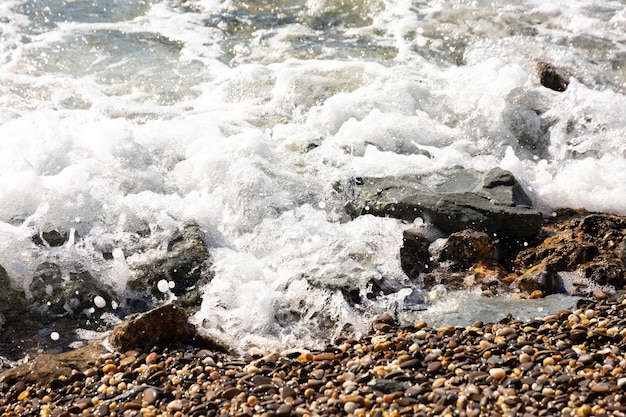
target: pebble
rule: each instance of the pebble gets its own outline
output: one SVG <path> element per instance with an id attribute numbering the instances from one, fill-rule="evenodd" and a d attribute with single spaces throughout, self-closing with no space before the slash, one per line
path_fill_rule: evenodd
<path id="1" fill-rule="evenodd" d="M 0 415 L 26 415 L 27 410 L 38 410 L 37 415 L 58 417 L 76 415 L 155 417 L 159 415 L 184 416 L 256 415 L 266 417 L 289 417 L 293 415 L 342 415 L 388 417 L 443 415 L 565 415 L 569 416 L 626 415 L 626 372 L 625 319 L 620 316 L 625 298 L 608 296 L 602 299 L 585 300 L 579 309 L 525 322 L 510 320 L 503 324 L 478 322 L 469 327 L 445 326 L 433 329 L 424 322 L 417 323 L 411 328 L 401 327 L 395 322 L 383 322 L 360 340 L 344 340 L 339 346 L 320 351 L 289 350 L 282 353 L 251 352 L 242 357 L 205 349 L 181 348 L 146 353 L 128 351 L 121 355 L 106 354 L 88 369 L 75 369 L 54 378 L 48 387 L 33 385 L 22 380 L 0 385 Z"/>
<path id="2" fill-rule="evenodd" d="M 506 371 L 502 368 L 493 368 L 489 370 L 489 374 L 495 379 L 499 379 L 497 380 L 503 379 L 506 375 Z"/>
<path id="3" fill-rule="evenodd" d="M 151 387 L 144 390 L 143 395 L 143 400 L 149 405 L 154 405 L 159 397 L 159 391 L 158 391 L 154 388 Z"/>

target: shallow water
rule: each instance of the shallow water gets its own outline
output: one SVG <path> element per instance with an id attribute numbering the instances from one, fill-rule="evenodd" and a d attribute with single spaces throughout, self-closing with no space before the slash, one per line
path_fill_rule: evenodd
<path id="1" fill-rule="evenodd" d="M 350 222 L 344 210 L 345 198 L 333 185 L 354 177 L 432 173 L 455 164 L 483 171 L 498 166 L 513 172 L 537 207 L 546 213 L 563 206 L 626 214 L 626 49 L 623 32 L 626 16 L 624 1 L 519 2 L 366 0 L 333 1 L 91 0 L 4 0 L 0 6 L 0 260 L 14 286 L 29 295 L 33 273 L 45 262 L 58 264 L 64 283 L 85 272 L 111 288 L 109 301 L 124 305 L 126 283 L 135 265 L 146 263 L 175 231 L 194 223 L 202 230 L 213 261 L 214 279 L 203 288 L 202 308 L 192 319 L 204 330 L 238 347 L 317 344 L 344 333 L 364 332 L 371 315 L 404 304 L 408 291 L 398 291 L 353 307 L 338 293 L 309 285 L 320 277 L 348 277 L 357 281 L 382 280 L 400 289 L 407 284 L 398 262 L 402 231 L 411 226 L 391 219 L 364 216 Z M 569 69 L 574 76 L 566 92 L 558 93 L 540 86 L 535 67 L 539 60 Z M 31 237 L 54 230 L 71 236 L 63 246 L 36 245 Z"/>

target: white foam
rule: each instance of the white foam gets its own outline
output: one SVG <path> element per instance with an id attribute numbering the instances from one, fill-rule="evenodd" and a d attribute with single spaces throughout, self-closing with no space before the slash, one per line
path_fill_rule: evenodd
<path id="1" fill-rule="evenodd" d="M 350 306 L 339 293 L 318 288 L 310 283 L 321 277 L 354 276 L 364 288 L 372 280 L 402 283 L 398 252 L 404 225 L 394 220 L 364 216 L 353 221 L 344 212 L 345 197 L 336 186 L 354 177 L 428 174 L 455 165 L 484 170 L 499 166 L 513 172 L 539 208 L 548 212 L 563 206 L 626 214 L 625 158 L 626 108 L 623 45 L 624 6 L 617 1 L 583 2 L 455 3 L 428 1 L 416 8 L 411 1 L 299 1 L 284 8 L 280 19 L 257 2 L 240 11 L 238 2 L 188 0 L 184 2 L 154 1 L 148 6 L 137 2 L 92 21 L 87 17 L 64 22 L 58 14 L 46 22 L 44 8 L 29 17 L 18 12 L 23 1 L 4 1 L 0 9 L 0 95 L 0 261 L 16 287 L 27 290 L 37 265 L 50 259 L 59 264 L 65 274 L 85 270 L 114 289 L 112 306 L 120 303 L 133 266 L 151 258 L 176 230 L 193 223 L 201 228 L 215 264 L 215 279 L 205 287 L 202 308 L 194 320 L 234 344 L 317 343 L 324 337 L 337 337 L 349 322 L 355 332 L 364 331 L 368 315 L 398 303 L 404 293 L 391 294 L 365 306 Z M 540 59 L 574 70 L 567 92 L 558 93 L 538 85 L 535 64 Z M 69 233 L 69 240 L 59 247 L 34 244 L 33 237 L 52 230 Z M 161 291 L 170 291 L 170 281 L 158 284 Z M 80 7 L 102 7 L 106 1 Z M 60 10 L 70 3 L 55 2 Z"/>

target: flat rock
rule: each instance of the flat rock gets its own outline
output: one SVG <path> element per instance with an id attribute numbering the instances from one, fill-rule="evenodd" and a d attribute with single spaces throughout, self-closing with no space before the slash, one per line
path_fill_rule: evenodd
<path id="1" fill-rule="evenodd" d="M 11 384 L 17 381 L 23 381 L 29 383 L 39 383 L 44 384 L 60 377 L 69 377 L 74 369 L 88 369 L 100 357 L 106 353 L 106 349 L 101 345 L 101 341 L 91 341 L 85 346 L 79 349 L 74 350 L 58 354 L 42 354 L 23 364 L 6 370 L 0 374 L 0 381 Z"/>
<path id="2" fill-rule="evenodd" d="M 543 222 L 542 215 L 531 207 L 531 201 L 510 172 L 497 168 L 484 173 L 469 169 L 455 167 L 445 172 L 441 172 L 428 176 L 389 178 L 359 178 L 354 187 L 354 200 L 347 206 L 352 216 L 367 214 L 413 221 L 418 217 L 425 218 L 441 231 L 449 234 L 466 229 L 471 229 L 505 237 L 535 237 L 540 230 Z"/>

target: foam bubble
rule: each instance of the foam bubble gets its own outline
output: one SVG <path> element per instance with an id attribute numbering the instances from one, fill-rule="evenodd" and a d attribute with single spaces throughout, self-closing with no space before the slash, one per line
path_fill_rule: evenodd
<path id="1" fill-rule="evenodd" d="M 106 305 L 106 300 L 101 296 L 95 296 L 93 302 L 94 300 L 94 305 L 98 308 L 104 308 Z"/>
<path id="2" fill-rule="evenodd" d="M 157 286 L 158 290 L 163 293 L 167 293 L 169 291 L 170 287 L 168 281 L 164 279 L 162 279 L 158 281 Z"/>

